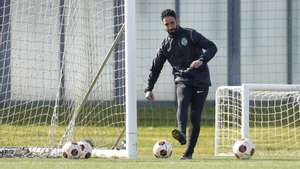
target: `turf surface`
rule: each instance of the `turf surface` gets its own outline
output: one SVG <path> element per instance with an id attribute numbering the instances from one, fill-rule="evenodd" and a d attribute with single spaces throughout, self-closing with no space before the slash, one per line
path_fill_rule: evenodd
<path id="1" fill-rule="evenodd" d="M 167 127 L 156 128 L 144 127 L 138 129 L 138 158 L 135 160 L 113 159 L 93 158 L 85 160 L 69 160 L 61 158 L 55 159 L 31 158 L 4 158 L 0 159 L 0 169 L 20 169 L 24 168 L 39 169 L 58 169 L 62 168 L 79 169 L 117 169 L 121 168 L 124 169 L 128 168 L 133 169 L 157 169 L 155 168 L 164 169 L 189 169 L 193 168 L 206 169 L 235 169 L 233 168 L 242 169 L 259 169 L 257 168 L 267 169 L 286 168 L 291 169 L 300 167 L 300 160 L 295 158 L 276 159 L 272 158 L 265 158 L 263 159 L 255 157 L 249 160 L 238 160 L 233 157 L 213 157 L 214 131 L 213 127 L 202 127 L 201 133 L 197 147 L 195 152 L 194 159 L 189 161 L 184 161 L 178 160 L 185 147 L 181 145 L 171 138 L 170 132 L 173 128 Z M 173 144 L 173 154 L 171 158 L 167 159 L 156 159 L 152 154 L 152 147 L 155 141 L 161 138 L 167 139 Z"/>

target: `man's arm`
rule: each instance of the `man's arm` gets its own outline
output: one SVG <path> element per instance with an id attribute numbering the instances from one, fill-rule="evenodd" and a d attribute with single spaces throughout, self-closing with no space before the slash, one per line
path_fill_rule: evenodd
<path id="1" fill-rule="evenodd" d="M 150 75 L 149 73 L 147 88 L 146 86 L 145 92 L 150 91 L 152 91 L 161 71 L 166 60 L 166 58 L 163 50 L 161 46 L 158 52 L 157 51 L 157 55 L 153 60 L 152 65 L 150 71 Z"/>
<path id="2" fill-rule="evenodd" d="M 200 56 L 199 60 L 203 62 L 205 64 L 209 62 L 215 55 L 217 51 L 217 48 L 215 44 L 211 41 L 206 38 L 199 33 L 197 31 L 193 30 L 191 36 L 193 43 L 198 46 L 204 49 L 205 49 L 205 51 L 202 56 Z"/>

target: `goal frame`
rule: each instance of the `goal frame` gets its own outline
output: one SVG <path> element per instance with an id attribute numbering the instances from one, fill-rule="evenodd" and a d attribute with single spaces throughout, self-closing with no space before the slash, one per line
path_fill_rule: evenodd
<path id="1" fill-rule="evenodd" d="M 130 159 L 135 159 L 137 155 L 137 116 L 137 104 L 136 99 L 137 101 L 136 90 L 136 0 L 125 0 L 125 68 L 126 72 L 125 77 L 125 93 L 127 97 L 126 100 L 126 120 L 125 124 L 126 130 L 126 157 Z"/>
<path id="2" fill-rule="evenodd" d="M 240 133 L 241 133 L 240 137 L 243 138 L 249 138 L 250 134 L 249 133 L 249 102 L 249 94 L 251 91 L 260 90 L 284 91 L 289 91 L 291 90 L 300 91 L 300 85 L 288 84 L 269 84 L 249 83 L 245 83 L 240 86 L 221 86 L 216 90 L 215 97 L 215 138 L 214 155 L 217 156 L 234 156 L 233 152 L 223 153 L 218 152 L 219 140 L 219 125 L 220 119 L 219 112 L 220 114 L 219 105 L 218 92 L 223 89 L 235 89 L 240 88 L 241 98 L 241 126 Z"/>
<path id="3" fill-rule="evenodd" d="M 56 157 L 61 156 L 62 152 L 61 146 L 67 141 L 72 140 L 72 136 L 77 116 L 82 109 L 89 95 L 100 76 L 101 76 L 102 70 L 115 49 L 115 46 L 121 41 L 121 37 L 125 36 L 121 43 L 125 43 L 123 48 L 125 56 L 125 86 L 124 90 L 126 96 L 124 100 L 125 104 L 124 109 L 122 109 L 122 121 L 125 117 L 125 123 L 120 128 L 120 133 L 113 146 L 104 149 L 100 148 L 94 148 L 92 152 L 93 157 L 121 158 L 130 159 L 135 159 L 137 155 L 137 109 L 136 86 L 136 7 L 136 0 L 124 0 L 124 4 L 122 4 L 123 11 L 117 11 L 122 14 L 117 17 L 124 17 L 119 24 L 120 29 L 118 34 L 116 34 L 117 29 L 114 30 L 113 44 L 107 44 L 108 48 L 104 60 L 97 70 L 95 65 L 95 72 L 98 72 L 92 83 L 86 88 L 88 92 L 83 91 L 80 96 L 81 97 L 75 110 L 71 112 L 72 115 L 66 129 L 65 133 L 59 143 L 56 145 L 49 147 L 45 145 L 29 145 L 31 146 L 24 145 L 0 146 L 0 158 L 3 157 Z M 53 113 L 51 124 L 52 126 L 52 120 L 56 120 L 58 114 Z M 120 144 L 119 142 L 125 134 L 125 142 Z M 55 102 L 54 111 L 56 111 L 59 98 Z M 59 11 L 65 5 L 60 2 Z M 60 13 L 59 17 L 63 17 L 64 14 Z M 122 147 L 117 147 L 117 144 L 121 145 Z M 54 133 L 49 132 L 49 136 Z M 60 89 L 57 95 L 60 95 Z"/>
<path id="4" fill-rule="evenodd" d="M 124 150 L 120 150 L 96 149 L 92 151 L 92 156 L 97 157 L 117 158 L 136 159 L 137 155 L 137 120 L 136 83 L 136 6 L 136 0 L 124 0 L 125 16 L 125 33 L 124 31 L 125 39 L 125 91 L 126 99 L 125 114 L 126 118 L 125 123 L 125 127 L 126 149 Z"/>

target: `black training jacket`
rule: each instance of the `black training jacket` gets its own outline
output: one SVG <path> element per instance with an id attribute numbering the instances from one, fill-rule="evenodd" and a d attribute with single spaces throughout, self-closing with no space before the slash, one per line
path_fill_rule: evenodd
<path id="1" fill-rule="evenodd" d="M 189 84 L 194 86 L 203 87 L 207 87 L 211 85 L 209 70 L 207 64 L 214 56 L 217 52 L 217 48 L 215 44 L 211 41 L 207 39 L 195 30 L 178 26 L 174 35 L 169 35 L 163 40 L 155 58 L 153 60 L 152 66 L 150 70 L 150 74 L 148 80 L 148 85 L 144 91 L 152 91 L 153 87 L 157 80 L 164 64 L 166 60 L 170 63 L 173 69 L 173 73 L 176 84 L 181 83 Z M 195 69 L 189 68 L 191 63 L 198 59 L 203 60 L 203 64 L 199 68 Z"/>

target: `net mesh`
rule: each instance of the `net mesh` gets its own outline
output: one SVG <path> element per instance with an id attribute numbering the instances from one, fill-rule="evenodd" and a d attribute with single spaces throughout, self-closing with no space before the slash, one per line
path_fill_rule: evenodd
<path id="1" fill-rule="evenodd" d="M 6 47 L 1 52 L 1 59 L 4 64 L 1 70 L 0 123 L 0 151 L 3 156 L 29 156 L 52 157 L 60 155 L 60 147 L 68 140 L 78 141 L 82 139 L 90 139 L 97 149 L 110 149 L 116 146 L 116 141 L 124 140 L 123 135 L 125 123 L 125 76 L 124 37 L 119 40 L 109 59 L 86 100 L 83 98 L 88 91 L 100 67 L 116 36 L 124 22 L 124 1 L 96 0 L 89 1 L 69 0 L 34 0 L 30 1 L 20 0 L 7 0 L 1 5 L 2 15 L 1 33 L 2 37 L 1 45 Z M 74 117 L 74 112 L 82 104 L 79 112 Z"/>
<path id="2" fill-rule="evenodd" d="M 271 90 L 257 90 L 249 92 L 249 103 L 249 136 L 256 146 L 256 155 L 261 156 L 299 156 L 300 154 L 298 150 L 299 146 L 300 136 L 299 132 L 300 128 L 300 90 L 281 91 L 269 89 Z M 216 107 L 217 111 L 216 121 L 217 127 L 216 139 L 218 139 L 218 143 L 216 146 L 216 155 L 232 154 L 232 146 L 236 140 L 242 137 L 241 129 L 242 127 L 242 107 L 241 87 L 231 87 L 227 88 L 220 88 L 217 92 L 216 99 L 218 99 Z"/>

